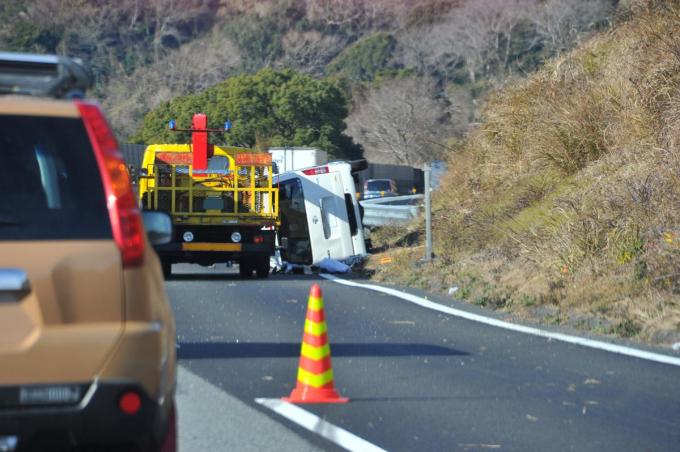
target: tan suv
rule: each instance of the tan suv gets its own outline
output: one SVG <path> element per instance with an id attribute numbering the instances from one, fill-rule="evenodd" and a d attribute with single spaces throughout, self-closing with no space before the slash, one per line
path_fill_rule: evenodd
<path id="1" fill-rule="evenodd" d="M 38 93 L 54 97 L 83 86 L 85 74 L 77 63 L 61 57 L 0 53 L 0 92 L 25 94 L 0 96 L 0 300 L 0 451 L 91 449 L 150 450 L 175 450 L 176 424 L 174 401 L 176 366 L 174 318 L 166 296 L 160 264 L 149 242 L 169 240 L 172 231 L 169 216 L 155 212 L 142 219 L 116 142 L 98 105 L 80 100 L 59 100 L 34 96 Z"/>

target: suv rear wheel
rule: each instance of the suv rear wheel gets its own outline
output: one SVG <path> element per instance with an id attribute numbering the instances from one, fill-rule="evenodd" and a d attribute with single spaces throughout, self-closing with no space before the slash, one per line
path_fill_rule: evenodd
<path id="1" fill-rule="evenodd" d="M 177 429 L 176 406 L 174 402 L 173 404 L 168 417 L 166 429 L 163 439 L 161 443 L 159 451 L 162 452 L 177 452 Z"/>

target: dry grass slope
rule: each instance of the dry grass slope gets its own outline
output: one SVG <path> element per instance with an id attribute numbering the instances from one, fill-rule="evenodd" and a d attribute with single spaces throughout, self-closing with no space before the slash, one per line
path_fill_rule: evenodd
<path id="1" fill-rule="evenodd" d="M 461 290 L 457 293 L 471 302 L 551 322 L 660 343 L 680 340 L 680 5 L 674 0 L 639 2 L 619 25 L 587 42 L 569 54 L 550 62 L 539 73 L 493 96 L 485 109 L 484 120 L 462 149 L 451 155 L 449 174 L 435 197 L 435 262 L 425 266 L 413 266 L 421 251 L 397 254 L 391 265 L 379 267 L 376 277 L 440 291 L 457 284 Z M 386 231 L 380 244 L 392 245 L 395 253 L 395 231 Z"/>

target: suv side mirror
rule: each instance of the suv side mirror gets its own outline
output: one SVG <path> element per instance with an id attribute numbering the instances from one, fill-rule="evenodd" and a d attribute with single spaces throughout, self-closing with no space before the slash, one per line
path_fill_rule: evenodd
<path id="1" fill-rule="evenodd" d="M 172 240 L 173 228 L 170 216 L 164 212 L 156 211 L 144 211 L 142 212 L 145 229 L 150 242 L 153 245 L 159 245 L 168 243 Z"/>

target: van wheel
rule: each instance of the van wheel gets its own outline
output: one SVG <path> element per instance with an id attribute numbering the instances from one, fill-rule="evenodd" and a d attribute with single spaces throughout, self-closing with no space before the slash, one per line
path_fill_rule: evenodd
<path id="1" fill-rule="evenodd" d="M 253 269 L 250 263 L 248 262 L 241 261 L 240 263 L 239 261 L 239 276 L 242 278 L 247 279 L 251 277 L 252 275 Z"/>
<path id="2" fill-rule="evenodd" d="M 270 263 L 269 256 L 265 256 L 267 257 L 265 258 L 258 259 L 258 260 L 256 268 L 256 273 L 258 278 L 266 278 L 269 276 L 270 270 Z"/>

